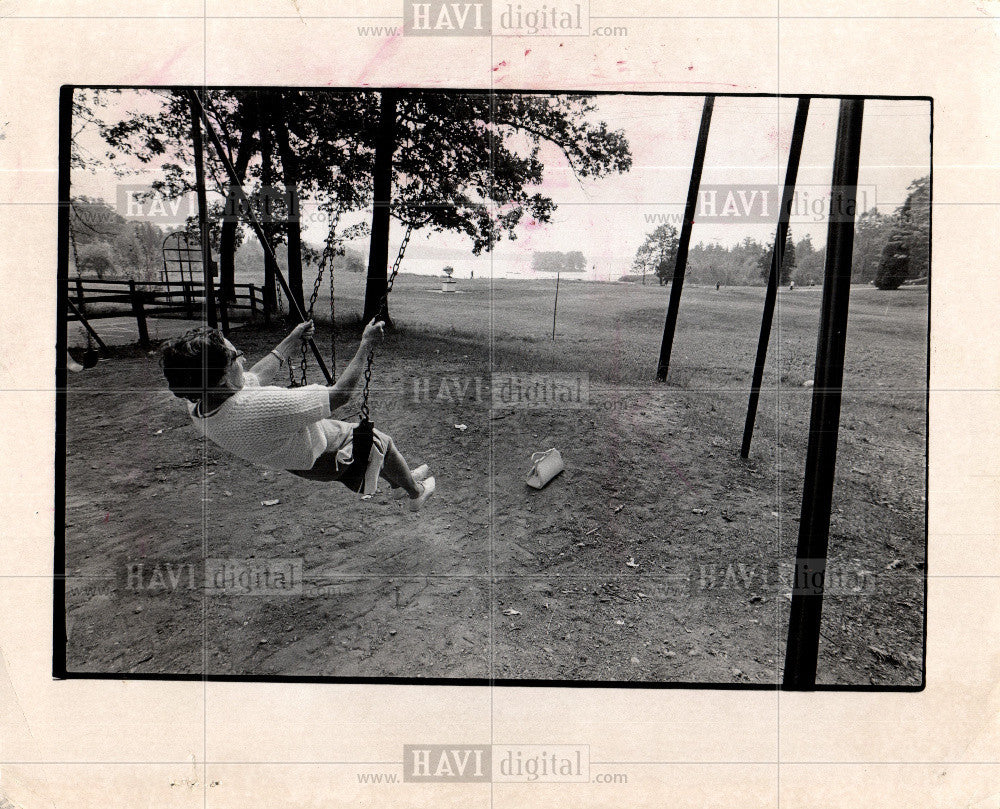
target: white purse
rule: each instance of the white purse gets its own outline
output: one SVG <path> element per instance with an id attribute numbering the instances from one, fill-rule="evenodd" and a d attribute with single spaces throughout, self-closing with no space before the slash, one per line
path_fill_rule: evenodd
<path id="1" fill-rule="evenodd" d="M 534 453 L 531 457 L 533 466 L 526 480 L 527 485 L 535 489 L 541 489 L 565 469 L 564 463 L 560 453 L 555 447 L 546 451 Z"/>

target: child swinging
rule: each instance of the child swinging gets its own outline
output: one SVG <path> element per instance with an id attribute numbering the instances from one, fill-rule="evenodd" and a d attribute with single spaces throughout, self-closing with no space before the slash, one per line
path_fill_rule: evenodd
<path id="1" fill-rule="evenodd" d="M 303 340 L 311 339 L 315 330 L 311 319 L 297 326 L 286 338 L 247 371 L 242 353 L 216 329 L 195 329 L 167 343 L 161 351 L 161 366 L 172 394 L 188 401 L 189 417 L 203 435 L 229 453 L 267 469 L 285 470 L 305 479 L 324 482 L 341 480 L 353 460 L 353 424 L 331 418 L 332 412 L 349 401 L 361 377 L 368 352 L 383 334 L 384 322 L 374 321 L 365 328 L 358 350 L 337 382 L 329 387 L 315 384 L 297 388 L 284 388 L 268 384 Z M 435 481 L 425 464 L 412 471 L 389 435 L 376 429 L 364 476 L 366 493 L 374 493 L 379 475 L 387 480 L 398 496 L 409 495 L 411 510 L 418 511 L 435 490 Z"/>

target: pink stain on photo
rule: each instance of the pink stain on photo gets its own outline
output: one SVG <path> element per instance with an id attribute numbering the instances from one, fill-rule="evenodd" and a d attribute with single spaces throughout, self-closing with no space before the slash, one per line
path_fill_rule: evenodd
<path id="1" fill-rule="evenodd" d="M 172 77 L 172 69 L 177 63 L 191 48 L 191 46 L 184 46 L 172 52 L 174 53 L 158 67 L 151 72 L 144 71 L 132 74 L 125 83 L 148 84 L 169 84 Z"/>
<path id="2" fill-rule="evenodd" d="M 359 72 L 357 79 L 357 83 L 367 86 L 366 79 L 370 78 L 372 70 L 377 66 L 380 66 L 389 61 L 398 51 L 402 35 L 401 30 L 397 30 L 383 42 L 374 55 L 367 60 Z"/>

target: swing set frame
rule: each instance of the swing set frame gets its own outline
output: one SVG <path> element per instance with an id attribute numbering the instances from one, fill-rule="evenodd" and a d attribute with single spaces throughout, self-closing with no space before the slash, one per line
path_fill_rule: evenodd
<path id="1" fill-rule="evenodd" d="M 783 677 L 780 687 L 784 690 L 815 690 L 839 428 L 851 278 L 863 114 L 865 97 L 840 97 L 832 175 L 824 278 L 805 469 Z M 811 96 L 797 96 L 797 107 L 770 266 L 752 382 L 740 453 L 743 459 L 748 459 L 775 307 L 777 290 Z M 705 96 L 656 374 L 656 381 L 665 382 L 667 378 L 715 96 Z"/>

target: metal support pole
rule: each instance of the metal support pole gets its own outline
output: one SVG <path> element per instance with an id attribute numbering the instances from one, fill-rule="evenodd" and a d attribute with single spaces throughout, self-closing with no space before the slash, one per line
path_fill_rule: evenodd
<path id="1" fill-rule="evenodd" d="M 662 382 L 666 380 L 685 273 L 693 222 L 695 215 L 715 96 L 709 95 L 705 97 L 699 132 L 697 140 L 683 222 L 679 240 L 671 289 L 656 375 L 657 381 Z"/>
<path id="2" fill-rule="evenodd" d="M 809 98 L 799 98 L 794 121 L 789 154 L 771 261 L 751 389 L 741 449 L 741 456 L 748 459 L 758 405 L 774 312 L 781 268 L 784 257 L 784 248 L 788 233 L 789 221 L 810 102 Z"/>
<path id="3" fill-rule="evenodd" d="M 857 199 L 857 188 L 864 103 L 862 99 L 841 100 L 836 140 L 826 254 L 824 283 L 806 463 L 783 684 L 785 690 L 809 690 L 815 687 L 825 575 L 839 426 Z"/>
<path id="4" fill-rule="evenodd" d="M 198 111 L 206 131 L 220 161 L 223 165 L 232 184 L 232 188 L 246 211 L 248 221 L 265 252 L 274 263 L 276 275 L 289 302 L 290 307 L 294 309 L 302 322 L 308 319 L 292 295 L 290 288 L 279 267 L 273 249 L 261 225 L 253 211 L 248 198 L 242 187 L 237 174 L 203 106 L 196 90 L 192 89 L 188 91 L 191 102 Z M 333 379 L 328 368 L 313 339 L 309 339 L 308 343 L 317 362 L 328 384 L 333 384 Z"/>
<path id="5" fill-rule="evenodd" d="M 74 304 L 72 300 L 67 298 L 66 302 L 68 308 L 77 318 L 102 350 L 107 351 L 107 347 L 81 310 Z"/>
<path id="6" fill-rule="evenodd" d="M 558 267 L 556 281 L 553 314 L 552 339 L 554 342 L 556 335 L 556 326 L 557 312 L 558 298 L 560 274 Z"/>

